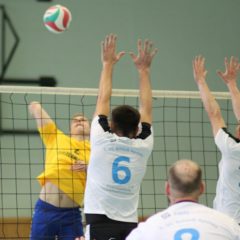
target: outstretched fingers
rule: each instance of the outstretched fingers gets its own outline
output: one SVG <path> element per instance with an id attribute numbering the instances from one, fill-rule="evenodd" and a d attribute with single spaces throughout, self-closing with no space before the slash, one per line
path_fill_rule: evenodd
<path id="1" fill-rule="evenodd" d="M 231 56 L 229 60 L 228 60 L 226 56 L 224 59 L 225 70 L 223 71 L 218 70 L 217 73 L 218 76 L 227 84 L 229 84 L 231 82 L 236 82 L 237 79 L 237 75 L 240 69 L 240 65 L 238 59 L 238 58 Z"/>
<path id="2" fill-rule="evenodd" d="M 144 43 L 143 51 L 146 55 L 149 51 L 149 40 L 145 40 Z"/>
<path id="3" fill-rule="evenodd" d="M 153 44 L 151 41 L 147 40 L 146 39 L 143 43 L 141 39 L 139 39 L 137 43 L 138 54 L 136 55 L 132 52 L 129 53 L 138 70 L 145 70 L 150 68 L 153 57 L 156 55 L 157 51 L 157 48 L 153 49 Z"/>
<path id="4" fill-rule="evenodd" d="M 230 60 L 230 64 L 231 68 L 233 68 L 237 70 L 239 69 L 239 65 L 238 58 L 232 56 Z"/>
<path id="5" fill-rule="evenodd" d="M 104 45 L 105 49 L 111 47 L 115 47 L 116 45 L 116 39 L 117 39 L 116 35 L 112 34 L 110 34 L 106 36 L 104 41 Z"/>
<path id="6" fill-rule="evenodd" d="M 225 69 L 229 69 L 229 65 L 227 57 L 225 57 L 224 60 Z"/>
<path id="7" fill-rule="evenodd" d="M 151 53 L 150 57 L 151 55 L 151 59 L 152 58 L 157 54 L 158 50 L 156 47 Z"/>
<path id="8" fill-rule="evenodd" d="M 129 54 L 131 57 L 134 62 L 137 57 L 133 52 L 129 52 Z"/>
<path id="9" fill-rule="evenodd" d="M 200 55 L 199 55 L 197 56 L 196 56 L 192 62 L 194 78 L 195 78 L 196 82 L 199 82 L 204 81 L 206 76 L 207 72 L 205 68 L 205 58 Z"/>
<path id="10" fill-rule="evenodd" d="M 155 56 L 158 50 L 156 49 L 157 48 L 153 49 L 153 42 L 148 40 L 145 40 L 143 49 L 140 50 L 140 52 L 142 51 L 146 57 L 147 56 L 148 56 L 152 58 Z"/>
<path id="11" fill-rule="evenodd" d="M 141 54 L 142 50 L 142 40 L 140 39 L 139 38 L 137 43 L 138 49 L 138 53 Z"/>
<path id="12" fill-rule="evenodd" d="M 118 60 L 119 62 L 120 58 L 126 53 L 123 51 L 116 53 L 117 37 L 116 35 L 111 33 L 112 34 L 107 35 L 102 43 L 102 62 L 110 64 L 115 64 Z"/>
<path id="13" fill-rule="evenodd" d="M 224 73 L 222 71 L 218 70 L 217 69 L 217 74 L 220 78 L 224 78 Z"/>
<path id="14" fill-rule="evenodd" d="M 124 53 L 126 52 L 123 51 L 119 52 L 116 56 L 117 61 L 119 61 L 121 57 L 122 57 L 126 54 Z"/>

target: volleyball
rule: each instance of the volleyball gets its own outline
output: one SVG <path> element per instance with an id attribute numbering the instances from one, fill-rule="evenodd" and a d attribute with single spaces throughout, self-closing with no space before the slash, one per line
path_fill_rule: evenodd
<path id="1" fill-rule="evenodd" d="M 64 6 L 60 5 L 56 5 L 51 7 L 46 10 L 43 17 L 43 21 L 45 26 L 50 32 L 57 33 L 61 33 L 68 29 L 72 18 L 71 11 L 70 13 L 69 9 Z"/>

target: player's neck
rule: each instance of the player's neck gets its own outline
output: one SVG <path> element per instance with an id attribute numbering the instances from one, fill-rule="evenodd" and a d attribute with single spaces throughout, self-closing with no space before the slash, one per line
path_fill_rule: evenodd
<path id="1" fill-rule="evenodd" d="M 132 133 L 128 133 L 130 134 L 126 136 L 127 135 L 125 135 L 120 131 L 115 131 L 114 133 L 119 137 L 126 137 L 131 139 L 135 137 L 136 136 Z"/>
<path id="2" fill-rule="evenodd" d="M 83 135 L 76 135 L 72 134 L 71 137 L 72 138 L 76 139 L 78 141 L 88 141 L 89 140 L 89 136 Z"/>
<path id="3" fill-rule="evenodd" d="M 193 202 L 197 203 L 198 201 L 199 200 L 193 197 L 186 197 L 185 198 L 181 198 L 173 199 L 175 200 L 171 201 L 171 205 L 183 202 Z"/>

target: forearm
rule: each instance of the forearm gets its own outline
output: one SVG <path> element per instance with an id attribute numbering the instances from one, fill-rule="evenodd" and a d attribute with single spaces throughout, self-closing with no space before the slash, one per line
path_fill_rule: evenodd
<path id="1" fill-rule="evenodd" d="M 152 123 L 152 90 L 151 86 L 150 73 L 149 69 L 143 69 L 145 70 L 140 70 L 138 71 L 139 75 L 139 87 L 140 105 L 139 109 L 141 116 L 141 121 Z"/>
<path id="2" fill-rule="evenodd" d="M 36 120 L 38 127 L 42 127 L 42 126 L 51 122 L 52 122 L 51 118 L 50 117 L 45 110 L 44 110 L 39 102 L 34 102 L 30 103 L 29 107 L 29 111 L 30 113 Z"/>
<path id="3" fill-rule="evenodd" d="M 219 105 L 210 91 L 208 85 L 207 86 L 206 82 L 201 82 L 197 84 L 200 92 L 201 98 L 205 109 L 210 119 L 210 120 L 217 115 L 221 114 L 220 113 L 220 109 Z"/>
<path id="4" fill-rule="evenodd" d="M 208 115 L 209 119 L 211 123 L 213 134 L 215 137 L 218 132 L 220 128 L 226 127 L 224 120 L 221 113 L 220 107 L 219 105 L 210 91 L 207 84 L 206 83 L 204 79 L 204 81 L 197 82 L 200 93 L 203 104 L 206 111 Z"/>
<path id="5" fill-rule="evenodd" d="M 100 78 L 99 87 L 98 97 L 96 109 L 96 114 L 101 114 L 108 115 L 110 111 L 110 101 L 112 90 L 112 80 L 113 68 L 113 64 L 103 64 L 103 66 Z"/>
<path id="6" fill-rule="evenodd" d="M 240 118 L 240 93 L 238 88 L 236 82 L 229 82 L 227 85 L 231 96 L 233 109 L 234 111 L 235 116 L 239 122 Z"/>

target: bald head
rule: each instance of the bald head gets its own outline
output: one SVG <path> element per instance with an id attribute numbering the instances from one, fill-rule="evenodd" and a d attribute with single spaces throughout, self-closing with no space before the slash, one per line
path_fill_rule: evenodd
<path id="1" fill-rule="evenodd" d="M 175 194 L 177 198 L 178 197 L 185 197 L 197 194 L 198 195 L 202 194 L 201 193 L 202 179 L 202 172 L 200 166 L 196 163 L 190 160 L 179 160 L 173 164 L 170 168 L 169 171 L 168 182 L 172 191 L 172 194 Z"/>

